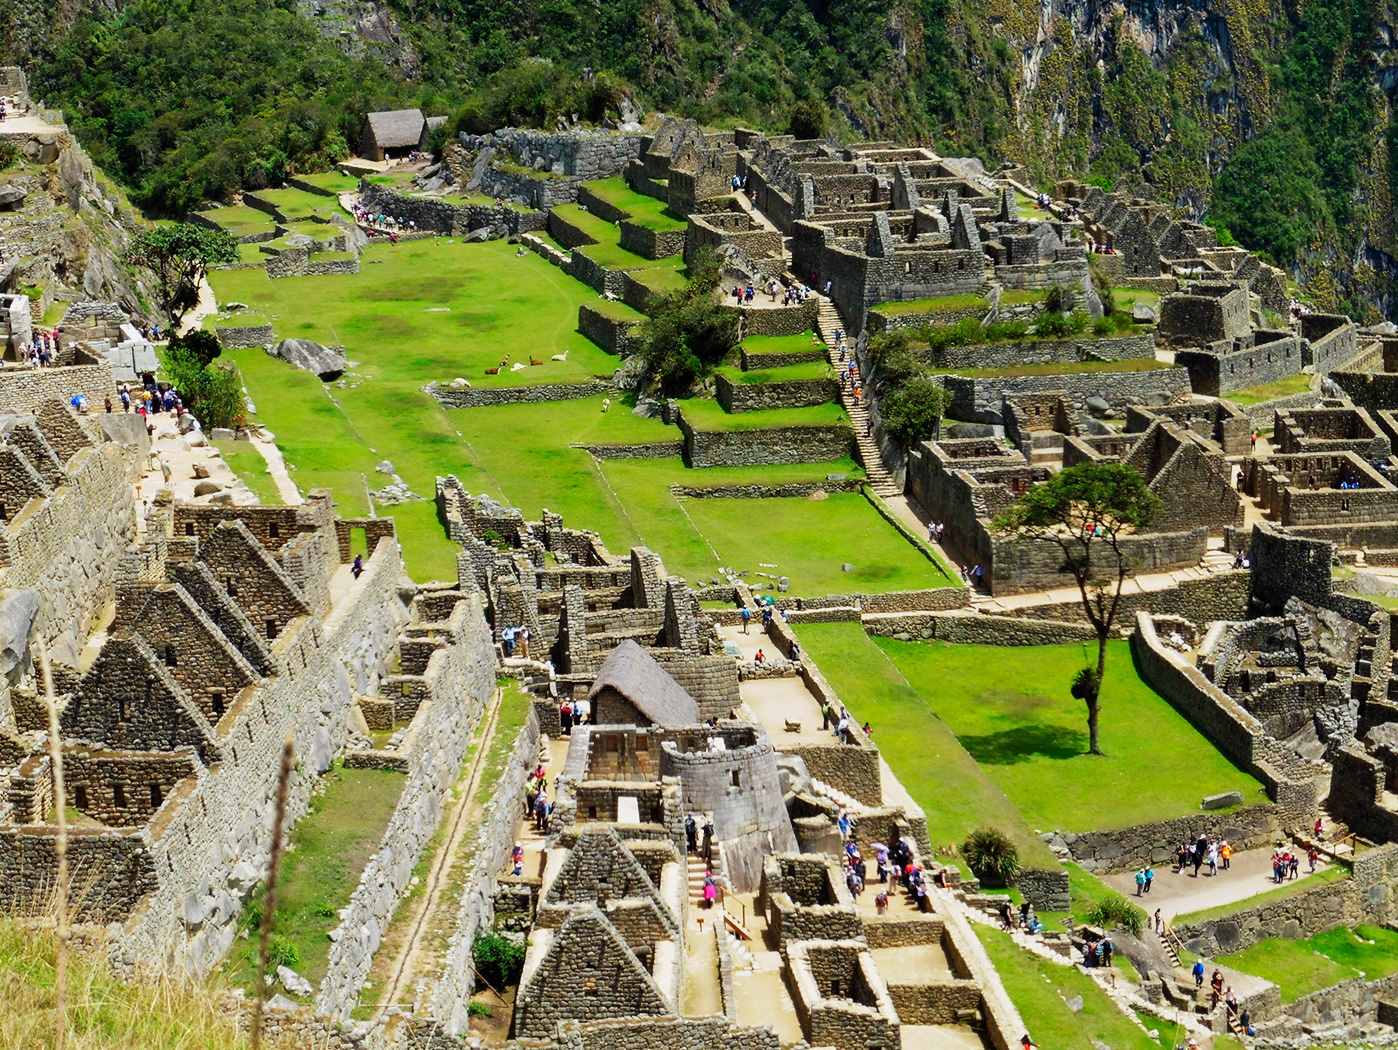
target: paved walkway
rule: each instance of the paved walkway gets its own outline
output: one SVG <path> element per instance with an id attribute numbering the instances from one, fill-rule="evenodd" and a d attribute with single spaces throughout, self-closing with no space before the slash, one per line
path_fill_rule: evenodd
<path id="1" fill-rule="evenodd" d="M 1227 870 L 1221 869 L 1216 876 L 1209 876 L 1206 864 L 1196 879 L 1191 866 L 1184 874 L 1174 874 L 1172 865 L 1156 866 L 1151 893 L 1137 899 L 1134 872 L 1103 876 L 1102 881 L 1131 899 L 1152 915 L 1159 908 L 1165 921 L 1173 920 L 1176 916 L 1245 901 L 1252 897 L 1278 888 L 1271 880 L 1271 848 L 1262 848 L 1235 853 Z M 1308 865 L 1304 858 L 1301 865 L 1301 878 L 1285 885 L 1293 886 L 1307 878 Z M 1317 874 L 1329 867 L 1329 863 L 1321 862 L 1317 864 Z"/>
<path id="2" fill-rule="evenodd" d="M 27 135 L 59 132 L 65 130 L 62 125 L 49 124 L 40 118 L 37 110 L 32 110 L 22 116 L 8 115 L 4 121 L 0 121 L 0 135 Z"/>

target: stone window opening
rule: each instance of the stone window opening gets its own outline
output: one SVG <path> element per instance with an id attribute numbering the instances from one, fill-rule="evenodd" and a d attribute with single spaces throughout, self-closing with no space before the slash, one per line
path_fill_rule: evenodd
<path id="1" fill-rule="evenodd" d="M 129 722 L 131 719 L 131 700 L 127 697 L 121 697 L 119 700 L 119 722 Z"/>
<path id="2" fill-rule="evenodd" d="M 175 669 L 178 665 L 177 654 L 173 644 L 166 644 L 164 652 L 164 662 L 167 667 Z"/>
<path id="3" fill-rule="evenodd" d="M 272 617 L 266 620 L 266 634 L 268 639 L 275 639 L 278 631 L 278 621 Z"/>
<path id="4" fill-rule="evenodd" d="M 9 515 L 6 507 L 4 503 L 0 503 L 0 520 L 8 521 Z"/>
<path id="5" fill-rule="evenodd" d="M 162 800 L 162 792 L 159 784 L 154 782 L 149 785 L 151 807 L 153 811 L 160 807 Z"/>
<path id="6" fill-rule="evenodd" d="M 842 998 L 842 987 L 839 978 L 832 978 L 830 984 L 830 997 L 835 998 Z"/>
<path id="7" fill-rule="evenodd" d="M 74 789 L 74 803 L 77 808 L 85 811 L 88 806 L 88 800 L 87 789 L 85 785 L 76 785 Z"/>
<path id="8" fill-rule="evenodd" d="M 269 523 L 269 538 L 276 539 L 280 538 L 279 524 L 275 521 Z"/>
<path id="9" fill-rule="evenodd" d="M 124 784 L 119 783 L 112 783 L 113 802 L 114 806 L 119 809 L 127 809 L 127 803 Z"/>
<path id="10" fill-rule="evenodd" d="M 730 772 L 731 778 L 731 786 L 736 787 L 740 787 L 740 774 L 739 770 L 735 769 Z"/>
<path id="11" fill-rule="evenodd" d="M 193 522 L 186 522 L 184 528 L 184 535 L 187 537 L 191 537 L 195 536 L 195 527 Z"/>
<path id="12" fill-rule="evenodd" d="M 229 596 L 232 597 L 237 597 L 237 588 L 233 577 L 230 575 L 227 579 L 226 589 Z"/>
<path id="13" fill-rule="evenodd" d="M 211 708 L 216 718 L 221 718 L 226 711 L 224 697 L 221 691 L 212 691 L 210 695 Z"/>

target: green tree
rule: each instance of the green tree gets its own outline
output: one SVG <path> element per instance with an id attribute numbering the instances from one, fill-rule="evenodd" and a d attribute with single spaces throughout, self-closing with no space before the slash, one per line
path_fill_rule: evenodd
<path id="1" fill-rule="evenodd" d="M 170 319 L 172 328 L 177 329 L 184 315 L 197 304 L 200 288 L 211 265 L 236 262 L 238 258 L 237 243 L 227 231 L 185 223 L 149 227 L 142 231 L 129 253 L 128 262 L 148 268 L 156 275 L 158 302 Z"/>
<path id="2" fill-rule="evenodd" d="M 669 397 L 688 392 L 695 380 L 707 375 L 733 351 L 738 341 L 738 315 L 719 302 L 715 294 L 721 274 L 716 258 L 708 251 L 698 255 L 689 267 L 690 276 L 684 289 L 664 295 L 653 307 L 650 319 L 638 326 L 634 333 L 638 351 L 645 360 L 647 379 Z"/>
<path id="3" fill-rule="evenodd" d="M 183 335 L 172 335 L 169 341 L 169 349 L 185 348 L 194 354 L 201 366 L 206 366 L 221 355 L 222 348 L 213 334 L 202 329 L 195 329 Z"/>
<path id="4" fill-rule="evenodd" d="M 1123 543 L 1126 536 L 1146 528 L 1158 514 L 1162 501 L 1149 491 L 1141 474 L 1124 464 L 1085 463 L 1066 469 L 1033 488 L 994 521 L 995 528 L 1056 543 L 1065 558 L 1060 570 L 1074 577 L 1084 611 L 1098 638 L 1097 668 L 1084 668 L 1073 685 L 1073 695 L 1087 705 L 1090 753 L 1100 755 L 1098 728 L 1101 688 L 1105 672 L 1107 644 L 1120 606 L 1122 588 L 1133 566 Z"/>
<path id="5" fill-rule="evenodd" d="M 180 394 L 185 407 L 208 427 L 234 428 L 243 424 L 245 406 L 240 375 L 234 367 L 208 363 L 202 360 L 199 352 L 189 346 L 175 344 L 165 349 L 161 354 L 163 375 Z"/>
<path id="6" fill-rule="evenodd" d="M 787 132 L 799 139 L 811 140 L 823 138 L 828 131 L 829 113 L 824 103 L 819 98 L 809 98 L 792 106 L 788 114 Z"/>
<path id="7" fill-rule="evenodd" d="M 906 449 L 932 438 L 952 399 L 951 394 L 935 381 L 923 375 L 910 379 L 881 398 L 880 415 L 884 428 Z"/>

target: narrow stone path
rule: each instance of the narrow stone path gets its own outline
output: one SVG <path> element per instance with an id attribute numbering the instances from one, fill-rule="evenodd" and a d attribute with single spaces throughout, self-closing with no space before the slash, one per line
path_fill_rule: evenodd
<path id="1" fill-rule="evenodd" d="M 214 292 L 209 282 L 206 278 L 201 281 L 198 292 L 198 299 L 195 308 L 182 319 L 177 334 L 183 335 L 198 329 L 206 317 L 217 313 L 218 308 Z"/>
<path id="2" fill-rule="evenodd" d="M 260 438 L 254 434 L 251 438 L 251 444 L 263 457 L 267 465 L 268 473 L 273 477 L 279 496 L 286 505 L 298 505 L 304 501 L 294 481 L 290 477 L 282 453 L 273 441 Z"/>

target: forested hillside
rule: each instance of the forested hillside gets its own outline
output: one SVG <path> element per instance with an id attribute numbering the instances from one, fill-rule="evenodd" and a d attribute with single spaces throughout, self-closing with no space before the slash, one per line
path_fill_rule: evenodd
<path id="1" fill-rule="evenodd" d="M 1395 66 L 1391 0 L 1174 0 L 1121 6 L 1082 0 L 896 0 L 391 0 L 388 11 L 415 51 L 411 80 L 377 56 L 351 57 L 316 18 L 321 5 L 267 0 L 19 0 L 21 15 L 0 31 L 8 59 L 25 65 L 38 92 L 63 109 L 96 160 L 127 183 L 137 201 L 156 211 L 171 211 L 343 157 L 365 108 L 403 104 L 455 115 L 468 131 L 506 123 L 602 122 L 625 100 L 719 124 L 921 140 L 945 152 L 1025 164 L 1041 182 L 1069 174 L 1125 183 L 1212 221 L 1290 270 L 1318 305 L 1370 317 L 1398 313 L 1393 271 L 1398 246 L 1392 210 Z"/>

